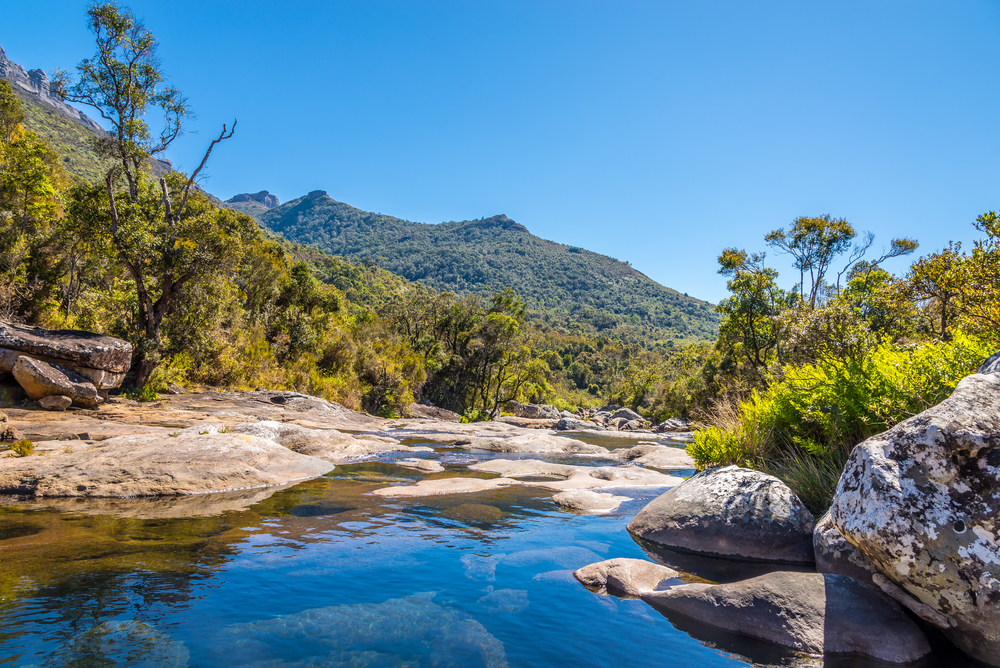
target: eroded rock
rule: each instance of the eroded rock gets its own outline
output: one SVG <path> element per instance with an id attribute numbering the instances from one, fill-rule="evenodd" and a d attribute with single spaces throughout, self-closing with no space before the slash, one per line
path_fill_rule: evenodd
<path id="1" fill-rule="evenodd" d="M 88 408 L 95 408 L 103 401 L 96 387 L 85 379 L 70 371 L 21 355 L 13 366 L 13 376 L 31 399 L 38 400 L 48 396 L 62 395 L 70 398 L 73 404 Z"/>
<path id="2" fill-rule="evenodd" d="M 513 460 L 495 459 L 468 466 L 473 470 L 496 473 L 506 478 L 537 477 L 553 477 L 559 480 L 547 481 L 533 481 L 522 483 L 528 486 L 538 487 L 555 491 L 580 490 L 619 487 L 643 487 L 674 486 L 682 482 L 681 478 L 634 466 L 613 466 L 595 467 L 568 465 L 529 459 Z"/>
<path id="3" fill-rule="evenodd" d="M 908 664 L 930 653 L 930 647 L 922 631 L 893 600 L 871 585 L 847 576 L 815 573 L 774 572 L 763 576 L 728 584 L 691 584 L 675 586 L 663 591 L 648 591 L 639 594 L 642 599 L 665 614 L 676 613 L 722 630 L 770 642 L 795 651 L 813 654 L 831 654 L 867 657 L 894 664 Z"/>
<path id="4" fill-rule="evenodd" d="M 85 331 L 69 330 L 49 330 L 6 323 L 0 323 L 0 347 L 32 354 L 64 360 L 80 366 L 117 373 L 126 373 L 131 365 L 132 345 L 122 340 Z"/>
<path id="5" fill-rule="evenodd" d="M 555 503 L 562 508 L 575 511 L 593 513 L 601 513 L 614 511 L 624 502 L 629 500 L 629 497 L 617 496 L 610 493 L 603 493 L 586 490 L 571 490 L 555 494 L 552 498 Z"/>
<path id="6" fill-rule="evenodd" d="M 812 539 L 814 519 L 796 495 L 778 479 L 760 472 L 733 466 L 707 470 L 695 475 L 652 501 L 627 526 L 633 537 L 667 548 L 735 559 L 796 564 L 808 564 L 814 561 Z"/>
<path id="7" fill-rule="evenodd" d="M 645 443 L 641 443 L 630 448 L 619 448 L 611 451 L 609 457 L 626 462 L 630 462 L 660 469 L 686 470 L 695 468 L 695 463 L 692 457 L 682 448 Z"/>
<path id="8" fill-rule="evenodd" d="M 496 478 L 488 479 L 461 477 L 453 477 L 449 478 L 425 479 L 413 485 L 404 485 L 375 489 L 372 494 L 383 497 L 402 498 L 481 492 L 508 486 L 522 484 L 515 480 L 504 478 Z"/>
<path id="9" fill-rule="evenodd" d="M 1000 516 L 1000 374 L 974 374 L 963 379 L 949 399 L 854 448 L 839 484 L 830 513 L 836 528 L 874 564 L 880 572 L 919 601 L 940 613 L 950 626 L 944 633 L 971 656 L 995 666 L 1000 663 Z"/>
<path id="10" fill-rule="evenodd" d="M 573 572 L 573 576 L 580 582 L 590 588 L 637 597 L 643 593 L 653 591 L 662 581 L 678 577 L 678 572 L 664 566 L 644 560 L 625 558 L 616 558 L 588 565 Z"/>

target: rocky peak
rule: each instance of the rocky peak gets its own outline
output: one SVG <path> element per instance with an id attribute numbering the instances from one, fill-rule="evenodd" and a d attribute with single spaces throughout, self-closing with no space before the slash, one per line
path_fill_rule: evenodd
<path id="1" fill-rule="evenodd" d="M 303 201 L 308 201 L 324 197 L 328 197 L 327 192 L 323 190 L 315 190 L 308 193 L 303 199 Z"/>
<path id="2" fill-rule="evenodd" d="M 0 76 L 8 81 L 19 95 L 36 103 L 41 104 L 54 108 L 63 115 L 91 130 L 102 133 L 101 127 L 96 122 L 80 111 L 68 105 L 52 92 L 48 76 L 42 69 L 25 70 L 25 68 L 9 59 L 1 46 L 0 48 Z"/>
<path id="3" fill-rule="evenodd" d="M 265 190 L 255 193 L 247 193 L 239 194 L 226 201 L 226 203 L 234 204 L 239 203 L 247 203 L 257 208 L 270 209 L 278 206 L 280 203 L 277 197 Z"/>

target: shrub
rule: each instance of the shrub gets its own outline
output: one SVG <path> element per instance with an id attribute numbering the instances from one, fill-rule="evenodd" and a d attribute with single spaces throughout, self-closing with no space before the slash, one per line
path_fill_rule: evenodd
<path id="1" fill-rule="evenodd" d="M 26 457 L 34 454 L 35 448 L 34 443 L 27 439 L 21 439 L 9 446 L 9 450 L 13 451 L 18 457 Z"/>

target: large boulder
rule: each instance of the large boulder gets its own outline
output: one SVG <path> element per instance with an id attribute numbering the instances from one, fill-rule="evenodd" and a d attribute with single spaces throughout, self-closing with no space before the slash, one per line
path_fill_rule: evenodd
<path id="1" fill-rule="evenodd" d="M 30 354 L 19 351 L 4 348 L 0 348 L 0 372 L 11 373 L 18 358 L 25 356 L 57 366 L 73 372 L 82 377 L 99 389 L 107 390 L 119 387 L 125 378 L 125 373 L 117 373 L 99 369 L 90 368 L 52 357 Z"/>
<path id="2" fill-rule="evenodd" d="M 979 368 L 977 371 L 978 374 L 991 374 L 1000 373 L 1000 352 L 997 352 L 986 360 Z"/>
<path id="3" fill-rule="evenodd" d="M 948 400 L 860 444 L 853 450 L 838 486 L 831 511 L 833 521 L 840 533 L 860 550 L 887 578 L 924 604 L 942 614 L 947 636 L 969 655 L 994 666 L 1000 664 L 1000 482 L 1000 374 L 974 374 L 962 380 Z"/>
<path id="4" fill-rule="evenodd" d="M 874 565 L 853 545 L 846 540 L 833 523 L 830 513 L 828 511 L 816 524 L 813 536 L 813 542 L 816 565 L 816 570 L 821 573 L 840 574 L 855 578 L 867 583 L 873 583 L 872 576 L 879 572 Z"/>
<path id="5" fill-rule="evenodd" d="M 556 425 L 556 429 L 560 431 L 605 431 L 604 427 L 594 422 L 580 420 L 573 418 L 564 418 L 559 419 Z"/>
<path id="6" fill-rule="evenodd" d="M 692 425 L 691 421 L 680 418 L 668 418 L 668 419 L 659 424 L 652 430 L 659 433 L 670 432 L 679 432 L 690 431 Z"/>
<path id="7" fill-rule="evenodd" d="M 516 417 L 532 419 L 546 419 L 557 420 L 561 417 L 558 409 L 551 405 L 527 404 L 521 404 L 515 401 L 508 402 L 508 407 Z"/>
<path id="8" fill-rule="evenodd" d="M 895 664 L 906 664 L 916 661 L 930 652 L 928 641 L 920 629 L 893 600 L 874 587 L 847 576 L 813 573 L 776 572 L 729 584 L 691 584 L 674 586 L 662 591 L 642 591 L 641 599 L 665 614 L 675 613 L 722 630 L 766 641 L 802 653 L 860 656 Z"/>
<path id="9" fill-rule="evenodd" d="M 23 387 L 29 398 L 37 400 L 50 396 L 62 395 L 71 399 L 73 404 L 88 408 L 95 408 L 103 401 L 95 385 L 71 371 L 25 356 L 18 358 L 13 368 L 13 374 L 18 383 Z"/>
<path id="10" fill-rule="evenodd" d="M 651 562 L 638 559 L 616 558 L 584 566 L 572 573 L 578 581 L 590 588 L 639 597 L 642 593 L 654 591 L 662 581 L 679 577 L 678 572 L 664 566 Z"/>
<path id="11" fill-rule="evenodd" d="M 0 323 L 0 347 L 23 352 L 36 356 L 44 356 L 66 361 L 83 367 L 108 371 L 114 373 L 126 373 L 131 366 L 132 345 L 122 340 L 85 331 L 67 330 L 49 330 L 6 323 Z"/>
<path id="12" fill-rule="evenodd" d="M 622 418 L 627 422 L 635 420 L 643 421 L 643 418 L 636 412 L 628 408 L 620 408 L 612 413 L 611 418 L 613 419 L 618 418 Z"/>
<path id="13" fill-rule="evenodd" d="M 701 472 L 653 500 L 628 524 L 628 530 L 637 539 L 666 548 L 734 559 L 795 564 L 810 564 L 814 561 L 812 541 L 814 518 L 794 493 L 778 479 L 760 472 L 734 466 L 727 466 Z"/>
<path id="14" fill-rule="evenodd" d="M 333 469 L 334 465 L 322 459 L 296 453 L 268 438 L 234 433 L 212 433 L 200 434 L 187 432 L 179 435 L 141 434 L 115 437 L 97 443 L 87 449 L 41 457 L 0 459 L 0 493 L 40 497 L 114 497 L 123 498 L 165 495 L 192 494 L 278 485 L 321 475 Z"/>

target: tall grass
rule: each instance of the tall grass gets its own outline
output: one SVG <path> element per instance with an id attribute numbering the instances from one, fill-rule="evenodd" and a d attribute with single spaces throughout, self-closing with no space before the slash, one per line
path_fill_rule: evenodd
<path id="1" fill-rule="evenodd" d="M 764 392 L 753 392 L 744 402 L 724 401 L 717 403 L 706 420 L 710 426 L 697 434 L 688 450 L 700 468 L 734 464 L 765 471 L 785 481 L 814 513 L 820 514 L 828 508 L 841 473 L 852 448 L 861 441 L 931 407 L 948 397 L 962 378 L 972 372 L 992 351 L 990 345 L 957 332 L 951 341 L 904 346 L 882 343 L 860 358 L 833 358 L 784 370 L 784 378 Z"/>

